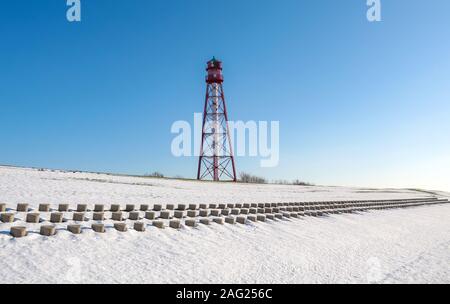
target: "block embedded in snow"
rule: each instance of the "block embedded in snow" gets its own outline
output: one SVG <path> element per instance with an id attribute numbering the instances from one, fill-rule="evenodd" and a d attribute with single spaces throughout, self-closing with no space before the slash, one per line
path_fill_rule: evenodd
<path id="1" fill-rule="evenodd" d="M 226 208 L 226 204 L 219 204 L 218 208 L 221 209 L 225 209 Z"/>
<path id="2" fill-rule="evenodd" d="M 145 218 L 150 220 L 154 220 L 156 217 L 156 212 L 152 211 L 147 211 L 145 214 Z"/>
<path id="3" fill-rule="evenodd" d="M 56 227 L 51 225 L 44 225 L 40 227 L 40 234 L 44 236 L 52 236 L 56 234 Z"/>
<path id="4" fill-rule="evenodd" d="M 197 209 L 197 205 L 195 204 L 189 204 L 189 210 L 196 210 Z"/>
<path id="5" fill-rule="evenodd" d="M 122 212 L 113 212 L 111 215 L 111 219 L 114 221 L 123 221 L 123 216 Z"/>
<path id="6" fill-rule="evenodd" d="M 240 217 L 236 217 L 238 218 L 236 219 L 238 223 L 243 224 L 247 223 L 246 222 L 246 219 L 248 219 L 244 216 L 238 216 Z"/>
<path id="7" fill-rule="evenodd" d="M 136 210 L 135 209 L 135 205 L 133 204 L 127 204 L 126 206 L 126 210 L 124 211 L 129 212 Z"/>
<path id="8" fill-rule="evenodd" d="M 293 207 L 286 207 L 286 211 L 289 212 L 293 212 Z"/>
<path id="9" fill-rule="evenodd" d="M 81 225 L 72 224 L 67 226 L 67 230 L 74 234 L 80 234 L 81 232 Z"/>
<path id="10" fill-rule="evenodd" d="M 251 206 L 249 203 L 244 203 L 243 206 L 243 208 L 249 209 Z"/>
<path id="11" fill-rule="evenodd" d="M 181 210 L 183 211 L 186 210 L 186 204 L 178 204 L 178 208 L 176 209 Z"/>
<path id="12" fill-rule="evenodd" d="M 175 218 L 179 218 L 180 219 L 184 217 L 185 213 L 184 211 L 179 210 L 175 210 L 174 212 L 174 216 Z"/>
<path id="13" fill-rule="evenodd" d="M 267 221 L 266 220 L 266 216 L 262 214 L 258 214 L 257 216 L 257 220 L 263 222 Z"/>
<path id="14" fill-rule="evenodd" d="M 214 222 L 218 224 L 222 224 L 220 225 L 224 224 L 224 219 L 223 218 L 219 218 L 217 217 L 213 219 Z"/>
<path id="15" fill-rule="evenodd" d="M 77 207 L 77 212 L 86 212 L 87 210 L 87 205 L 85 204 L 78 204 Z"/>
<path id="16" fill-rule="evenodd" d="M 51 213 L 50 220 L 50 222 L 55 223 L 61 223 L 63 220 L 63 213 L 59 212 L 53 212 L 55 213 Z"/>
<path id="17" fill-rule="evenodd" d="M 282 213 L 283 217 L 290 218 L 291 216 L 292 215 L 288 212 L 284 212 Z"/>
<path id="18" fill-rule="evenodd" d="M 270 208 L 271 207 L 271 203 L 265 203 L 264 206 L 266 208 Z"/>
<path id="19" fill-rule="evenodd" d="M 69 204 L 59 204 L 58 207 L 58 211 L 61 212 L 67 212 L 69 209 Z"/>
<path id="20" fill-rule="evenodd" d="M 209 208 L 212 209 L 216 209 L 217 208 L 217 204 L 209 204 Z"/>
<path id="21" fill-rule="evenodd" d="M 250 215 L 246 218 L 249 218 L 247 219 L 253 222 L 256 222 L 257 221 L 257 217 L 254 215 Z"/>
<path id="22" fill-rule="evenodd" d="M 96 223 L 98 224 L 92 224 L 91 228 L 96 232 L 99 233 L 103 233 L 105 232 L 105 228 L 104 224 L 100 224 Z"/>
<path id="23" fill-rule="evenodd" d="M 93 215 L 93 220 L 98 221 L 103 221 L 104 219 L 104 213 L 102 212 L 94 212 Z"/>
<path id="24" fill-rule="evenodd" d="M 221 210 L 219 209 L 213 209 L 215 210 L 211 210 L 211 215 L 214 216 L 220 216 L 221 212 Z"/>
<path id="25" fill-rule="evenodd" d="M 191 227 L 196 227 L 197 225 L 197 221 L 194 219 L 186 219 L 185 221 L 185 225 Z"/>
<path id="26" fill-rule="evenodd" d="M 17 204 L 17 206 L 16 211 L 19 212 L 28 212 L 28 204 L 24 203 L 21 203 Z"/>
<path id="27" fill-rule="evenodd" d="M 208 207 L 208 205 L 206 204 L 200 204 L 199 207 L 199 209 L 207 209 Z"/>
<path id="28" fill-rule="evenodd" d="M 156 211 L 161 211 L 162 209 L 162 205 L 160 204 L 154 204 L 153 210 Z"/>
<path id="29" fill-rule="evenodd" d="M 225 222 L 229 224 L 234 224 L 236 223 L 236 219 L 233 217 L 230 216 L 225 218 Z"/>
<path id="30" fill-rule="evenodd" d="M 2 203 L 0 205 L 0 212 L 5 212 L 6 210 L 6 204 Z"/>
<path id="31" fill-rule="evenodd" d="M 188 210 L 187 212 L 187 216 L 193 218 L 197 217 L 198 216 L 198 212 L 195 210 Z"/>
<path id="32" fill-rule="evenodd" d="M 239 208 L 239 209 L 243 207 L 242 204 L 243 203 L 236 203 L 235 206 L 235 208 Z"/>
<path id="33" fill-rule="evenodd" d="M 171 215 L 171 212 L 169 211 L 161 211 L 160 214 L 160 218 L 165 219 L 170 219 Z"/>
<path id="34" fill-rule="evenodd" d="M 14 214 L 12 213 L 2 213 L 0 216 L 0 218 L 1 222 L 6 223 L 10 223 L 14 222 Z"/>
<path id="35" fill-rule="evenodd" d="M 276 219 L 275 218 L 275 215 L 273 214 L 266 214 L 266 218 L 272 220 Z"/>
<path id="36" fill-rule="evenodd" d="M 26 222 L 29 223 L 39 223 L 40 219 L 40 214 L 38 213 L 28 213 L 26 217 Z"/>
<path id="37" fill-rule="evenodd" d="M 231 203 L 229 203 L 228 205 L 227 203 L 227 208 L 233 209 L 234 207 L 235 209 L 235 204 Z"/>
<path id="38" fill-rule="evenodd" d="M 200 210 L 199 213 L 200 216 L 205 217 L 209 216 L 209 212 L 211 211 L 207 210 L 203 209 L 204 210 Z"/>
<path id="39" fill-rule="evenodd" d="M 110 207 L 110 211 L 113 212 L 119 212 L 121 210 L 121 206 L 118 204 L 112 204 Z"/>
<path id="40" fill-rule="evenodd" d="M 73 220 L 76 221 L 84 221 L 85 219 L 85 213 L 81 212 L 77 212 L 73 214 Z"/>
<path id="41" fill-rule="evenodd" d="M 263 208 L 257 208 L 257 213 L 265 214 L 263 213 L 265 213 L 265 209 Z"/>
<path id="42" fill-rule="evenodd" d="M 245 214 L 243 215 L 249 214 L 249 209 L 245 208 L 244 208 L 240 210 L 241 214 Z"/>
<path id="43" fill-rule="evenodd" d="M 257 210 L 258 212 L 257 208 L 250 208 L 249 212 L 251 213 L 249 214 L 257 214 Z"/>
<path id="44" fill-rule="evenodd" d="M 39 204 L 38 211 L 41 212 L 49 212 L 50 210 L 50 204 Z"/>
<path id="45" fill-rule="evenodd" d="M 226 216 L 228 216 L 230 214 L 230 210 L 228 209 L 224 209 L 223 211 L 222 209 L 222 214 Z"/>
<path id="46" fill-rule="evenodd" d="M 202 218 L 198 221 L 202 224 L 205 225 L 210 225 L 210 219 L 206 218 Z"/>
<path id="47" fill-rule="evenodd" d="M 169 223 L 169 227 L 176 229 L 179 229 L 181 226 L 181 221 L 177 220 L 171 220 Z"/>
<path id="48" fill-rule="evenodd" d="M 260 208 L 264 208 L 265 206 L 265 204 L 263 203 L 258 203 L 257 207 Z"/>
<path id="49" fill-rule="evenodd" d="M 232 209 L 231 212 L 231 214 L 235 215 L 239 215 L 240 213 L 240 209 L 234 208 L 236 209 Z"/>
<path id="50" fill-rule="evenodd" d="M 175 209 L 175 205 L 173 204 L 167 204 L 166 207 L 167 210 L 174 210 Z"/>
<path id="51" fill-rule="evenodd" d="M 147 211 L 149 209 L 149 205 L 145 204 L 141 204 L 140 207 L 140 211 Z"/>
<path id="52" fill-rule="evenodd" d="M 10 229 L 10 233 L 13 237 L 18 238 L 24 237 L 27 236 L 27 232 L 26 227 L 21 227 L 15 226 L 17 227 L 11 227 Z"/>
<path id="53" fill-rule="evenodd" d="M 158 220 L 157 221 L 153 221 L 152 224 L 154 226 L 158 228 L 163 229 L 165 226 L 164 221 Z"/>
<path id="54" fill-rule="evenodd" d="M 129 214 L 129 218 L 127 219 L 132 220 L 139 220 L 140 216 L 140 213 L 138 212 L 130 212 Z"/>
<path id="55" fill-rule="evenodd" d="M 98 204 L 94 205 L 94 212 L 104 212 L 104 205 L 102 204 Z"/>
<path id="56" fill-rule="evenodd" d="M 258 204 L 255 203 L 251 203 L 250 206 L 250 208 L 257 208 Z"/>
<path id="57" fill-rule="evenodd" d="M 114 228 L 118 231 L 122 232 L 126 232 L 127 230 L 127 225 L 124 223 L 114 223 Z"/>
<path id="58" fill-rule="evenodd" d="M 264 213 L 268 214 L 271 213 L 272 213 L 272 208 L 271 207 L 267 207 L 264 209 Z"/>
<path id="59" fill-rule="evenodd" d="M 146 227 L 145 223 L 141 222 L 135 222 L 134 225 L 134 230 L 141 232 L 144 232 L 146 228 Z"/>

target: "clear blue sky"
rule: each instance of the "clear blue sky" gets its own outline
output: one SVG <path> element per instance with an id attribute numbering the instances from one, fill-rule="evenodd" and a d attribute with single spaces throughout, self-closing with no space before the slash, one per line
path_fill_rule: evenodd
<path id="1" fill-rule="evenodd" d="M 415 187 L 450 190 L 450 2 L 446 0 L 382 0 L 382 23 L 369 23 L 366 18 L 366 1 L 304 0 L 265 1 L 261 0 L 191 1 L 159 0 L 82 0 L 82 23 L 69 23 L 66 19 L 66 0 L 0 0 L 0 164 L 142 174 L 158 170 L 170 176 L 195 177 L 197 158 L 174 158 L 170 153 L 171 125 L 175 120 L 191 120 L 194 112 L 201 112 L 204 100 L 204 65 L 214 54 L 225 63 L 225 85 L 230 120 L 279 120 L 281 130 L 280 165 L 270 169 L 259 168 L 259 159 L 237 158 L 238 170 L 263 175 L 271 179 L 300 179 L 318 184 L 372 186 Z"/>

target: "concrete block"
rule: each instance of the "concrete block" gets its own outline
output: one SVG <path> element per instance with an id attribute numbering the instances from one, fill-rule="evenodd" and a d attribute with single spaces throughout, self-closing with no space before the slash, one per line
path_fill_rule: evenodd
<path id="1" fill-rule="evenodd" d="M 134 211 L 135 209 L 135 205 L 133 204 L 127 204 L 126 207 L 125 211 L 128 212 Z"/>
<path id="2" fill-rule="evenodd" d="M 161 229 L 165 228 L 165 226 L 164 221 L 158 220 L 157 221 L 153 221 L 152 224 L 154 226 Z"/>
<path id="3" fill-rule="evenodd" d="M 113 212 L 119 212 L 121 210 L 121 206 L 118 204 L 112 204 L 110 207 L 110 211 Z"/>
<path id="4" fill-rule="evenodd" d="M 49 212 L 50 210 L 50 204 L 39 204 L 39 207 L 38 208 L 39 212 Z"/>
<path id="5" fill-rule="evenodd" d="M 111 219 L 114 221 L 123 221 L 123 216 L 122 212 L 118 211 L 120 212 L 113 212 L 111 215 Z"/>
<path id="6" fill-rule="evenodd" d="M 247 217 L 245 216 L 238 216 L 236 219 L 237 222 L 241 224 L 245 224 L 247 219 Z"/>
<path id="7" fill-rule="evenodd" d="M 167 204 L 166 207 L 167 210 L 175 210 L 175 205 L 173 204 Z"/>
<path id="8" fill-rule="evenodd" d="M 29 223 L 39 223 L 40 219 L 40 214 L 38 213 L 28 213 L 26 217 L 26 222 Z"/>
<path id="9" fill-rule="evenodd" d="M 279 207 L 276 207 L 272 208 L 273 213 L 279 213 L 280 210 Z"/>
<path id="10" fill-rule="evenodd" d="M 298 218 L 298 214 L 296 212 L 292 212 L 290 213 L 291 217 L 296 218 Z"/>
<path id="11" fill-rule="evenodd" d="M 0 205 L 0 212 L 6 212 L 6 204 L 2 203 Z"/>
<path id="12" fill-rule="evenodd" d="M 231 203 L 229 203 L 228 205 L 227 203 L 227 208 L 233 209 L 234 207 L 235 209 L 235 204 Z"/>
<path id="13" fill-rule="evenodd" d="M 249 214 L 249 209 L 245 208 L 244 208 L 240 210 L 240 213 L 245 215 Z"/>
<path id="14" fill-rule="evenodd" d="M 230 216 L 225 218 L 225 222 L 229 224 L 236 224 L 236 219 L 233 217 Z"/>
<path id="15" fill-rule="evenodd" d="M 105 209 L 103 204 L 95 204 L 94 207 L 94 212 L 104 212 L 104 208 Z"/>
<path id="16" fill-rule="evenodd" d="M 293 212 L 299 212 L 299 207 L 293 207 L 292 210 L 293 208 Z"/>
<path id="17" fill-rule="evenodd" d="M 284 204 L 282 203 L 277 203 L 277 206 L 275 207 L 279 207 L 277 208 L 284 206 Z"/>
<path id="18" fill-rule="evenodd" d="M 15 226 L 17 227 L 11 227 L 10 229 L 10 233 L 13 237 L 18 238 L 24 237 L 27 236 L 28 233 L 27 232 L 26 227 L 21 227 Z"/>
<path id="19" fill-rule="evenodd" d="M 210 219 L 206 218 L 202 218 L 199 220 L 201 224 L 206 225 L 210 225 Z"/>
<path id="20" fill-rule="evenodd" d="M 0 213 L 0 218 L 1 222 L 6 223 L 10 223 L 14 222 L 14 214 L 12 213 L 2 213 L 1 215 Z"/>
<path id="21" fill-rule="evenodd" d="M 191 227 L 196 227 L 198 225 L 196 220 L 194 219 L 186 219 L 185 221 L 185 225 Z"/>
<path id="22" fill-rule="evenodd" d="M 68 225 L 67 228 L 68 231 L 74 234 L 80 234 L 81 232 L 81 225 Z"/>
<path id="23" fill-rule="evenodd" d="M 235 205 L 235 209 L 236 208 L 238 209 L 243 208 L 243 204 L 241 203 L 236 203 Z"/>
<path id="24" fill-rule="evenodd" d="M 293 212 L 293 207 L 286 207 L 286 211 L 289 212 Z"/>
<path id="25" fill-rule="evenodd" d="M 265 208 L 264 209 L 264 213 L 268 214 L 272 213 L 272 208 L 271 207 L 267 207 Z"/>
<path id="26" fill-rule="evenodd" d="M 249 209 L 251 206 L 249 203 L 244 203 L 243 206 L 243 208 Z"/>
<path id="27" fill-rule="evenodd" d="M 195 204 L 189 204 L 189 210 L 196 210 L 197 209 L 197 205 Z"/>
<path id="28" fill-rule="evenodd" d="M 214 222 L 218 224 L 223 225 L 224 223 L 224 219 L 219 217 L 217 217 L 213 219 Z"/>
<path id="29" fill-rule="evenodd" d="M 241 210 L 236 208 L 231 210 L 231 214 L 235 215 L 239 215 Z"/>
<path id="30" fill-rule="evenodd" d="M 56 227 L 51 225 L 44 225 L 40 227 L 40 235 L 47 236 L 52 236 L 56 234 Z"/>
<path id="31" fill-rule="evenodd" d="M 257 213 L 259 213 L 264 214 L 265 213 L 265 209 L 263 208 L 259 208 L 261 207 L 257 208 Z"/>
<path id="32" fill-rule="evenodd" d="M 258 208 L 264 208 L 265 206 L 265 204 L 263 203 L 258 203 L 257 209 Z"/>
<path id="33" fill-rule="evenodd" d="M 279 213 L 276 213 L 275 216 L 276 219 L 282 219 L 283 218 L 283 214 Z"/>
<path id="34" fill-rule="evenodd" d="M 104 213 L 102 212 L 94 212 L 93 215 L 93 220 L 96 221 L 102 221 L 106 218 L 104 218 Z"/>
<path id="35" fill-rule="evenodd" d="M 141 222 L 135 222 L 134 225 L 133 229 L 140 232 L 144 232 L 146 229 L 146 227 L 145 223 Z"/>
<path id="36" fill-rule="evenodd" d="M 182 228 L 181 227 L 181 221 L 179 220 L 174 220 L 176 219 L 172 220 L 169 223 L 169 227 L 176 229 Z"/>
<path id="37" fill-rule="evenodd" d="M 135 212 L 130 212 L 129 215 L 128 219 L 130 220 L 134 220 L 135 221 L 140 219 L 140 213 L 137 211 L 133 211 Z"/>
<path id="38" fill-rule="evenodd" d="M 62 223 L 63 221 L 63 213 L 59 212 L 53 212 L 55 213 L 51 213 L 50 218 L 50 222 L 55 223 Z"/>
<path id="39" fill-rule="evenodd" d="M 257 216 L 255 215 L 250 215 L 246 218 L 249 220 L 253 222 L 256 222 L 257 220 Z"/>
<path id="40" fill-rule="evenodd" d="M 273 208 L 277 207 L 277 203 L 271 203 L 271 208 Z"/>
<path id="41" fill-rule="evenodd" d="M 78 204 L 77 207 L 77 212 L 86 212 L 87 210 L 87 205 L 85 204 Z"/>
<path id="42" fill-rule="evenodd" d="M 221 210 L 219 209 L 215 209 L 211 210 L 211 215 L 214 216 L 220 216 L 221 212 Z"/>
<path id="43" fill-rule="evenodd" d="M 162 209 L 162 205 L 160 204 L 154 204 L 153 209 L 155 211 L 161 211 Z"/>
<path id="44" fill-rule="evenodd" d="M 188 210 L 187 212 L 187 216 L 193 218 L 197 217 L 198 216 L 198 212 L 195 210 Z"/>
<path id="45" fill-rule="evenodd" d="M 250 206 L 250 208 L 257 208 L 258 206 L 259 205 L 255 203 L 251 203 Z"/>
<path id="46" fill-rule="evenodd" d="M 156 212 L 152 211 L 149 211 L 145 212 L 145 218 L 150 220 L 154 220 L 156 217 Z"/>
<path id="47" fill-rule="evenodd" d="M 19 212 L 28 212 L 28 204 L 24 203 L 21 203 L 17 204 L 17 206 L 16 211 Z"/>
<path id="48" fill-rule="evenodd" d="M 217 208 L 217 204 L 209 204 L 209 208 L 212 209 L 216 209 Z"/>
<path id="49" fill-rule="evenodd" d="M 275 219 L 275 215 L 273 214 L 266 214 L 266 218 L 270 220 L 274 220 Z"/>
<path id="50" fill-rule="evenodd" d="M 174 217 L 180 219 L 182 219 L 185 215 L 185 211 L 177 210 L 175 210 L 174 213 Z"/>
<path id="51" fill-rule="evenodd" d="M 226 209 L 222 210 L 222 215 L 228 216 L 228 214 L 229 216 L 231 212 L 230 209 Z"/>
<path id="52" fill-rule="evenodd" d="M 219 207 L 218 208 L 223 210 L 224 209 L 226 208 L 226 204 L 219 204 Z"/>
<path id="53" fill-rule="evenodd" d="M 271 208 L 271 203 L 265 203 L 264 206 L 266 208 Z"/>
<path id="54" fill-rule="evenodd" d="M 148 211 L 149 209 L 149 205 L 147 204 L 141 204 L 140 207 L 140 211 Z"/>
<path id="55" fill-rule="evenodd" d="M 288 212 L 284 212 L 282 213 L 283 217 L 290 218 L 291 218 L 291 214 Z"/>
<path id="56" fill-rule="evenodd" d="M 266 216 L 262 214 L 258 214 L 257 216 L 257 220 L 263 222 L 267 221 L 266 220 Z"/>
<path id="57" fill-rule="evenodd" d="M 104 224 L 95 224 L 95 223 L 91 225 L 92 230 L 93 230 L 98 233 L 103 233 L 105 232 L 105 228 Z"/>
<path id="58" fill-rule="evenodd" d="M 258 209 L 256 208 L 250 208 L 249 212 L 251 213 L 249 214 L 257 214 Z"/>
<path id="59" fill-rule="evenodd" d="M 186 210 L 187 207 L 186 204 L 178 204 L 178 208 L 177 209 L 182 211 Z"/>
<path id="60" fill-rule="evenodd" d="M 203 209 L 199 211 L 199 215 L 202 217 L 206 217 L 209 216 L 210 211 L 209 210 L 205 210 Z"/>
<path id="61" fill-rule="evenodd" d="M 58 211 L 61 212 L 68 212 L 69 208 L 69 204 L 59 204 L 58 207 Z"/>
<path id="62" fill-rule="evenodd" d="M 85 221 L 85 213 L 79 212 L 77 212 L 73 214 L 73 220 L 76 221 Z"/>
<path id="63" fill-rule="evenodd" d="M 170 219 L 171 215 L 171 212 L 169 211 L 161 211 L 160 214 L 160 218 L 165 219 Z"/>
<path id="64" fill-rule="evenodd" d="M 207 209 L 208 207 L 208 205 L 206 204 L 200 204 L 199 207 L 199 209 Z"/>
<path id="65" fill-rule="evenodd" d="M 114 223 L 114 228 L 118 231 L 122 232 L 126 232 L 128 229 L 126 224 L 124 223 Z"/>
<path id="66" fill-rule="evenodd" d="M 289 206 L 293 206 L 296 205 L 292 202 L 289 202 L 288 205 Z"/>
<path id="67" fill-rule="evenodd" d="M 282 212 L 286 212 L 286 207 L 279 207 L 279 210 Z"/>

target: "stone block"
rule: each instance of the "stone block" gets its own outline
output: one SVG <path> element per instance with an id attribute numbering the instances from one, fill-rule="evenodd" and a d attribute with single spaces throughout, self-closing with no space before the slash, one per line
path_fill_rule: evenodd
<path id="1" fill-rule="evenodd" d="M 217 218 L 213 218 L 213 221 L 218 224 L 223 225 L 224 223 L 224 219 L 219 217 L 215 217 Z"/>
<path id="2" fill-rule="evenodd" d="M 115 221 L 123 221 L 123 216 L 122 212 L 118 211 L 120 212 L 112 212 L 111 217 L 112 220 Z"/>
<path id="3" fill-rule="evenodd" d="M 237 222 L 241 224 L 245 224 L 247 219 L 247 217 L 245 216 L 238 216 L 236 219 Z"/>
<path id="4" fill-rule="evenodd" d="M 134 212 L 130 212 L 129 215 L 128 219 L 130 220 L 134 220 L 135 221 L 140 219 L 140 213 L 137 211 L 132 211 Z"/>
<path id="5" fill-rule="evenodd" d="M 38 208 L 39 212 L 49 212 L 50 210 L 50 204 L 39 204 L 39 207 Z"/>
<path id="6" fill-rule="evenodd" d="M 210 225 L 210 219 L 206 218 L 202 218 L 199 220 L 201 224 L 206 225 Z"/>
<path id="7" fill-rule="evenodd" d="M 262 214 L 258 214 L 257 216 L 257 220 L 263 222 L 267 221 L 266 220 L 266 216 Z"/>
<path id="8" fill-rule="evenodd" d="M 231 214 L 235 215 L 239 215 L 241 210 L 236 208 L 231 210 Z"/>
<path id="9" fill-rule="evenodd" d="M 0 212 L 6 212 L 6 204 L 2 203 L 0 205 Z"/>
<path id="10" fill-rule="evenodd" d="M 236 219 L 233 217 L 230 216 L 225 218 L 225 222 L 229 224 L 234 224 L 236 223 Z"/>
<path id="11" fill-rule="evenodd" d="M 63 221 L 63 213 L 59 212 L 53 212 L 52 214 L 51 212 L 50 218 L 50 222 L 53 223 L 62 223 Z"/>
<path id="12" fill-rule="evenodd" d="M 68 212 L 69 210 L 69 204 L 59 204 L 58 207 L 58 211 L 61 212 Z"/>
<path id="13" fill-rule="evenodd" d="M 17 227 L 11 227 L 10 229 L 10 233 L 13 237 L 18 238 L 24 237 L 28 235 L 26 227 L 21 227 L 15 226 Z"/>
<path id="14" fill-rule="evenodd" d="M 223 209 L 222 211 L 222 215 L 227 216 L 229 215 L 231 211 L 229 210 L 231 209 Z"/>
<path id="15" fill-rule="evenodd" d="M 187 209 L 187 208 L 186 204 L 178 204 L 178 208 L 176 209 L 183 211 Z"/>
<path id="16" fill-rule="evenodd" d="M 154 204 L 153 209 L 155 211 L 161 211 L 162 209 L 162 205 L 160 204 Z"/>
<path id="17" fill-rule="evenodd" d="M 249 214 L 249 209 L 245 208 L 242 208 L 240 211 L 240 213 L 245 215 Z"/>
<path id="18" fill-rule="evenodd" d="M 112 204 L 110 207 L 110 211 L 113 212 L 117 212 L 121 211 L 121 206 L 118 204 Z"/>
<path id="19" fill-rule="evenodd" d="M 29 223 L 39 223 L 40 219 L 40 214 L 38 213 L 28 213 L 26 217 L 26 222 Z"/>
<path id="20" fill-rule="evenodd" d="M 161 211 L 160 214 L 160 218 L 165 219 L 170 219 L 171 215 L 171 212 L 169 211 Z"/>
<path id="21" fill-rule="evenodd" d="M 206 217 L 209 216 L 210 211 L 208 210 L 203 209 L 199 211 L 199 215 L 202 217 Z"/>
<path id="22" fill-rule="evenodd" d="M 217 208 L 221 209 L 225 209 L 226 208 L 226 204 L 219 204 L 219 207 Z"/>
<path id="23" fill-rule="evenodd" d="M 150 220 L 154 220 L 156 217 L 156 212 L 152 211 L 149 211 L 145 212 L 145 218 Z"/>
<path id="24" fill-rule="evenodd" d="M 233 209 L 234 207 L 235 209 L 235 204 L 231 203 L 229 203 L 228 205 L 227 203 L 227 208 Z"/>
<path id="25" fill-rule="evenodd" d="M 199 207 L 199 209 L 207 209 L 208 207 L 208 205 L 206 204 L 200 204 Z"/>
<path id="26" fill-rule="evenodd" d="M 12 213 L 2 213 L 1 215 L 0 213 L 0 218 L 1 222 L 6 223 L 10 223 L 14 222 L 14 214 Z"/>
<path id="27" fill-rule="evenodd" d="M 174 217 L 180 219 L 182 219 L 185 215 L 185 211 L 179 210 L 175 210 L 174 213 Z"/>
<path id="28" fill-rule="evenodd" d="M 181 221 L 179 220 L 171 220 L 169 223 L 169 227 L 176 229 L 182 228 L 181 227 Z"/>
<path id="29" fill-rule="evenodd" d="M 165 224 L 164 221 L 160 220 L 156 220 L 158 221 L 153 221 L 152 224 L 154 226 L 161 229 L 165 228 Z"/>
<path id="30" fill-rule="evenodd" d="M 125 211 L 128 212 L 134 211 L 135 209 L 135 205 L 133 204 L 127 204 L 126 207 Z"/>
<path id="31" fill-rule="evenodd" d="M 114 228 L 118 231 L 122 232 L 126 232 L 128 229 L 126 223 L 114 223 Z"/>
<path id="32" fill-rule="evenodd" d="M 16 211 L 19 212 L 28 212 L 28 204 L 24 203 L 21 203 L 17 204 L 17 206 Z"/>
<path id="33" fill-rule="evenodd" d="M 96 223 L 91 225 L 92 230 L 98 233 L 103 233 L 105 232 L 105 228 L 104 224 L 100 224 Z"/>
<path id="34" fill-rule="evenodd" d="M 134 225 L 134 230 L 141 232 L 143 232 L 146 230 L 146 226 L 145 223 L 141 222 L 135 222 Z"/>
<path id="35" fill-rule="evenodd" d="M 198 212 L 195 210 L 188 210 L 187 212 L 187 216 L 193 218 L 197 217 L 198 216 Z"/>
<path id="36" fill-rule="evenodd" d="M 94 207 L 94 212 L 104 212 L 104 208 L 105 209 L 103 204 L 95 204 Z"/>
<path id="37" fill-rule="evenodd" d="M 243 208 L 249 209 L 251 207 L 249 203 L 244 203 L 243 206 Z"/>
<path id="38" fill-rule="evenodd" d="M 55 226 L 47 225 L 42 225 L 40 228 L 40 235 L 47 236 L 52 236 L 56 234 L 56 228 Z"/>
<path id="39" fill-rule="evenodd" d="M 255 215 L 250 215 L 246 218 L 249 220 L 253 222 L 256 222 L 257 220 L 257 216 Z"/>
<path id="40" fill-rule="evenodd" d="M 273 214 L 266 214 L 266 218 L 270 220 L 274 220 L 275 219 L 275 215 Z"/>
<path id="41" fill-rule="evenodd" d="M 104 213 L 102 212 L 94 212 L 93 215 L 93 220 L 96 221 L 103 221 L 104 219 Z"/>
<path id="42" fill-rule="evenodd" d="M 87 210 L 87 205 L 85 204 L 78 204 L 77 207 L 77 212 L 86 212 Z"/>
<path id="43" fill-rule="evenodd" d="M 239 209 L 243 207 L 243 204 L 241 203 L 236 203 L 234 208 L 235 208 Z"/>
<path id="44" fill-rule="evenodd" d="M 197 209 L 197 205 L 195 204 L 189 204 L 189 210 L 196 210 Z"/>
<path id="45" fill-rule="evenodd" d="M 217 208 L 217 204 L 209 204 L 209 208 L 212 209 L 216 209 Z"/>
<path id="46" fill-rule="evenodd" d="M 276 219 L 282 219 L 283 218 L 283 214 L 279 213 L 276 213 L 275 216 Z"/>
<path id="47" fill-rule="evenodd" d="M 194 219 L 186 219 L 185 221 L 185 225 L 191 227 L 196 227 L 197 225 L 197 221 Z"/>
<path id="48" fill-rule="evenodd" d="M 73 220 L 76 221 L 85 221 L 85 213 L 81 212 L 77 212 L 73 214 Z"/>
<path id="49" fill-rule="evenodd" d="M 67 228 L 68 231 L 74 234 L 80 234 L 81 232 L 81 225 L 78 225 L 74 224 L 72 225 L 68 225 Z"/>
<path id="50" fill-rule="evenodd" d="M 221 210 L 219 209 L 215 209 L 211 210 L 211 215 L 214 216 L 220 216 L 221 212 Z"/>
<path id="51" fill-rule="evenodd" d="M 147 204 L 141 204 L 140 207 L 140 211 L 144 211 L 144 212 L 149 210 L 149 205 Z"/>
<path id="52" fill-rule="evenodd" d="M 269 214 L 267 213 L 272 213 L 272 208 L 271 207 L 268 207 L 264 208 L 264 213 Z"/>
<path id="53" fill-rule="evenodd" d="M 173 204 L 167 204 L 166 207 L 167 210 L 175 210 L 175 205 Z"/>
<path id="54" fill-rule="evenodd" d="M 257 214 L 258 209 L 256 208 L 250 208 L 249 213 L 252 214 Z"/>

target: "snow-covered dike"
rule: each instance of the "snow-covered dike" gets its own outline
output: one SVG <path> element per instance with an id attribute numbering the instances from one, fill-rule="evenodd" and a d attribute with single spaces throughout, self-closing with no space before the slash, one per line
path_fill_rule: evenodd
<path id="1" fill-rule="evenodd" d="M 358 214 L 344 214 L 241 225 L 201 225 L 196 228 L 164 229 L 149 226 L 146 232 L 129 231 L 122 234 L 107 224 L 107 232 L 99 235 L 86 228 L 80 236 L 61 229 L 56 236 L 47 238 L 33 232 L 23 239 L 13 239 L 8 235 L 10 224 L 0 223 L 0 283 L 350 283 L 369 283 L 374 282 L 391 283 L 450 283 L 450 204 L 366 212 Z M 73 209 L 77 203 L 100 204 L 207 203 L 226 203 L 336 200 L 413 198 L 432 196 L 428 193 L 405 190 L 381 190 L 333 187 L 302 187 L 296 186 L 219 184 L 84 173 L 67 173 L 5 167 L 0 167 L 0 202 L 7 203 L 7 208 L 14 208 L 17 203 L 28 202 L 33 209 L 40 203 L 51 203 L 55 208 L 58 203 L 70 203 Z M 26 224 L 33 231 L 35 224 Z M 66 225 L 58 224 L 59 229 Z"/>

